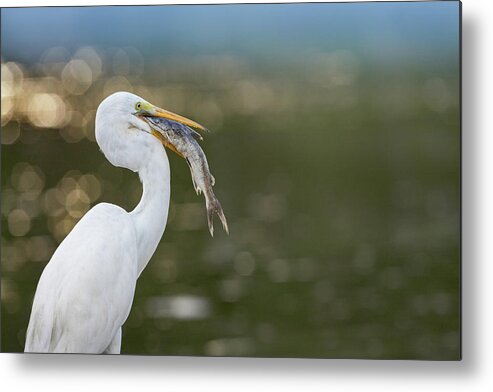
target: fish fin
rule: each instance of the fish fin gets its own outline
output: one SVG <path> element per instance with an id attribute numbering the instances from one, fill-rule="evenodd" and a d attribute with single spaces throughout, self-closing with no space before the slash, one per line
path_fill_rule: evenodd
<path id="1" fill-rule="evenodd" d="M 201 190 L 197 185 L 195 181 L 194 175 L 191 164 L 188 158 L 185 158 L 186 161 L 189 167 L 191 174 L 192 181 L 194 189 L 195 190 L 197 195 L 200 195 Z"/>
<path id="2" fill-rule="evenodd" d="M 210 178 L 211 176 L 211 183 L 213 187 L 215 184 L 215 179 L 213 175 L 211 173 Z"/>
<path id="3" fill-rule="evenodd" d="M 203 139 L 202 135 L 193 129 L 189 127 L 187 127 L 191 132 L 194 137 L 201 141 L 203 141 Z"/>
<path id="4" fill-rule="evenodd" d="M 194 189 L 197 195 L 200 195 L 201 191 L 201 189 L 197 186 L 194 178 L 193 173 L 192 174 L 192 181 Z"/>
<path id="5" fill-rule="evenodd" d="M 206 202 L 208 226 L 211 236 L 213 237 L 214 230 L 213 223 L 213 216 L 215 212 L 218 216 L 226 233 L 229 235 L 229 230 L 226 218 L 223 211 L 222 207 L 218 199 L 214 195 Z"/>

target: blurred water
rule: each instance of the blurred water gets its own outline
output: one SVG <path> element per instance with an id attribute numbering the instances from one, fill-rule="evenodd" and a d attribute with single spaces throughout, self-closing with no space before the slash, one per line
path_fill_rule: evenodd
<path id="1" fill-rule="evenodd" d="M 368 58 L 379 58 L 378 42 L 368 56 L 341 40 L 335 49 L 315 44 L 301 57 L 295 53 L 264 63 L 247 50 L 204 49 L 199 55 L 170 50 L 164 55 L 152 55 L 138 45 L 79 44 L 73 47 L 48 45 L 35 61 L 21 61 L 14 55 L 2 56 L 2 351 L 22 351 L 36 281 L 57 245 L 90 207 L 104 200 L 131 210 L 138 201 L 142 190 L 136 174 L 110 166 L 94 142 L 94 115 L 99 102 L 113 91 L 129 90 L 160 106 L 190 117 L 214 130 L 202 143 L 217 183 L 215 188 L 230 223 L 230 237 L 219 231 L 212 240 L 208 234 L 203 199 L 195 195 L 186 163 L 171 153 L 172 193 L 168 227 L 155 255 L 140 278 L 132 311 L 125 325 L 122 352 L 140 354 L 452 359 L 459 358 L 459 172 L 459 74 L 457 50 L 435 51 L 436 56 L 378 66 Z M 455 26 L 446 18 L 448 42 L 454 42 Z M 307 10 L 300 24 L 307 25 L 316 11 Z M 275 25 L 264 34 L 274 37 L 283 29 Z M 424 19 L 403 11 L 410 24 Z M 413 37 L 423 48 L 430 40 Z M 10 41 L 2 33 L 2 49 Z M 430 48 L 441 48 L 439 38 Z M 352 26 L 357 26 L 358 14 L 354 14 Z M 362 27 L 355 36 L 365 35 Z"/>

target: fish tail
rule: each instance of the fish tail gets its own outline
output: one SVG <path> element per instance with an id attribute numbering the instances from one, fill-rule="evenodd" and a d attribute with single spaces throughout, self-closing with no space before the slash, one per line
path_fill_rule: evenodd
<path id="1" fill-rule="evenodd" d="M 215 212 L 218 216 L 226 233 L 229 234 L 229 230 L 226 218 L 223 211 L 222 207 L 219 201 L 215 196 L 216 195 L 211 195 L 207 200 L 206 204 L 207 212 L 208 227 L 212 238 L 214 233 L 213 220 L 213 216 Z"/>

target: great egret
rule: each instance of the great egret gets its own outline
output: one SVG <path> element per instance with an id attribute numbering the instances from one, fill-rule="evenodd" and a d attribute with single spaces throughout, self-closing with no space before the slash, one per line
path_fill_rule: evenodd
<path id="1" fill-rule="evenodd" d="M 99 106 L 96 116 L 96 140 L 105 156 L 114 166 L 126 168 L 138 173 L 143 186 L 142 198 L 134 210 L 129 213 L 120 207 L 112 204 L 100 203 L 87 212 L 58 247 L 42 274 L 37 287 L 26 337 L 25 352 L 108 353 L 115 354 L 120 353 L 122 332 L 121 327 L 128 317 L 132 303 L 137 279 L 150 260 L 164 232 L 167 220 L 170 195 L 170 169 L 162 138 L 144 121 L 136 114 L 144 112 L 155 117 L 163 117 L 201 130 L 205 129 L 198 123 L 162 109 L 131 93 L 119 92 L 106 98 Z"/>

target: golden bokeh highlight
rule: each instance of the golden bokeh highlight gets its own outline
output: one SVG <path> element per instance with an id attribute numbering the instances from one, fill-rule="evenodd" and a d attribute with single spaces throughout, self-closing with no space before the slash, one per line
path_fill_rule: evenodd
<path id="1" fill-rule="evenodd" d="M 457 88 L 446 75 L 426 74 L 415 82 L 381 83 L 375 92 L 373 84 L 364 85 L 367 69 L 357 53 L 347 50 L 314 51 L 292 59 L 282 72 L 266 72 L 239 55 L 170 55 L 166 57 L 145 57 L 134 47 L 108 48 L 85 46 L 71 51 L 62 47 L 49 48 L 36 63 L 29 66 L 7 61 L 1 63 L 1 141 L 4 152 L 17 151 L 18 160 L 4 176 L 1 205 L 3 222 L 2 257 L 2 305 L 10 315 L 28 307 L 26 297 L 12 276 L 27 268 L 42 268 L 59 244 L 92 206 L 106 200 L 133 209 L 143 192 L 137 177 L 109 165 L 101 155 L 95 165 L 90 164 L 97 151 L 93 126 L 98 105 L 109 94 L 122 90 L 133 92 L 162 107 L 195 119 L 221 135 L 207 145 L 214 174 L 231 182 L 223 204 L 231 207 L 231 236 L 205 241 L 195 233 L 206 229 L 203 201 L 195 196 L 189 178 L 178 186 L 182 200 L 171 199 L 166 233 L 147 271 L 146 279 L 160 288 L 137 299 L 127 326 L 127 334 L 145 324 L 150 331 L 140 345 L 155 354 L 169 326 L 221 324 L 221 333 L 200 344 L 203 355 L 255 355 L 265 346 L 291 343 L 278 341 L 282 335 L 278 320 L 294 320 L 298 313 L 310 309 L 306 322 L 316 325 L 323 352 L 335 351 L 342 338 L 323 327 L 329 323 L 343 327 L 360 313 L 385 312 L 392 299 L 375 290 L 375 285 L 391 294 L 407 288 L 414 277 L 432 276 L 425 257 L 412 249 L 414 244 L 434 240 L 431 246 L 438 249 L 452 237 L 455 224 L 452 220 L 438 240 L 431 229 L 423 230 L 405 213 L 385 242 L 386 249 L 405 247 L 413 255 L 400 266 L 388 265 L 368 239 L 356 245 L 351 235 L 358 232 L 353 204 L 330 193 L 317 200 L 312 189 L 299 191 L 320 205 L 315 217 L 297 210 L 305 203 L 292 198 L 299 186 L 285 167 L 266 172 L 256 165 L 259 144 L 281 145 L 273 142 L 293 133 L 295 142 L 282 145 L 290 156 L 290 162 L 300 162 L 299 147 L 310 145 L 314 167 L 304 167 L 307 178 L 318 169 L 337 177 L 337 172 L 319 168 L 328 162 L 348 164 L 344 157 L 325 157 L 330 146 L 311 145 L 306 135 L 314 129 L 335 134 L 334 143 L 347 147 L 354 128 L 366 130 L 366 121 L 375 113 L 383 125 L 415 115 L 451 115 L 459 108 Z M 391 322 L 404 329 L 413 323 L 412 317 L 440 317 L 453 315 L 456 296 L 445 288 L 433 293 L 413 295 Z M 423 202 L 425 212 L 435 218 L 454 217 L 445 189 L 429 193 L 425 201 L 419 200 L 412 178 L 393 182 L 391 206 L 408 213 Z M 290 253 L 291 242 L 310 243 L 315 218 L 329 216 L 327 230 L 332 234 L 326 241 L 335 254 L 313 255 L 306 248 Z M 385 356 L 385 337 L 375 335 L 371 322 L 352 329 L 354 339 L 362 341 L 361 352 L 374 357 Z M 385 142 L 395 146 L 385 150 L 386 168 L 413 167 L 392 151 L 409 141 L 393 128 L 387 132 Z M 73 166 L 56 165 L 44 170 L 35 149 L 43 142 L 56 152 L 49 156 L 54 163 L 65 158 L 59 152 L 79 150 L 82 155 L 70 161 Z M 245 308 L 258 301 L 258 282 L 262 282 L 267 300 L 277 319 L 247 314 Z M 348 294 L 330 276 L 349 276 L 362 280 L 371 275 L 375 283 L 360 285 Z M 255 176 L 244 181 L 213 162 L 221 156 L 213 151 L 219 147 L 230 165 L 244 174 L 256 167 Z M 425 339 L 415 337 L 411 345 L 421 357 L 434 357 L 429 341 L 433 337 L 428 333 Z M 437 148 L 429 152 L 434 162 L 449 163 L 451 145 L 434 143 Z M 456 349 L 457 333 L 444 331 L 440 337 L 451 352 Z M 351 181 L 343 175 L 339 180 L 343 196 Z M 428 145 L 426 135 L 412 141 Z M 241 158 L 227 148 L 242 148 Z M 199 274 L 206 284 L 194 281 Z M 161 294 L 163 284 L 171 291 Z M 241 138 L 246 134 L 254 136 L 253 140 Z M 266 161 L 272 151 L 263 151 Z M 189 251 L 200 248 L 200 256 Z M 276 167 L 275 158 L 267 162 Z M 320 178 L 310 181 L 317 186 Z"/>

